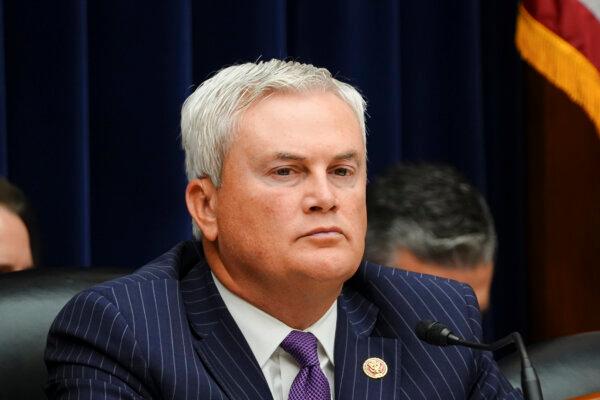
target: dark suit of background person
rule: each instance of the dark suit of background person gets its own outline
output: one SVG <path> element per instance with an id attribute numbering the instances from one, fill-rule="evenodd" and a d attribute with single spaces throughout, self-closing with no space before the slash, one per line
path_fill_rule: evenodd
<path id="1" fill-rule="evenodd" d="M 225 304 L 215 278 L 231 292 L 296 330 L 308 329 L 335 304 L 337 311 L 336 329 L 330 333 L 335 338 L 333 396 L 337 399 L 521 399 L 501 375 L 490 354 L 456 347 L 438 348 L 421 343 L 412 332 L 419 319 L 438 319 L 469 340 L 478 340 L 481 333 L 479 312 L 473 292 L 464 284 L 361 262 L 366 228 L 364 105 L 354 89 L 331 79 L 328 71 L 297 63 L 274 61 L 227 68 L 203 84 L 185 103 L 182 113 L 182 132 L 188 172 L 187 204 L 195 224 L 202 232 L 201 242 L 185 242 L 129 276 L 84 291 L 71 300 L 56 318 L 50 332 L 46 354 L 49 376 L 47 392 L 50 398 L 271 399 L 271 390 L 247 340 Z M 210 121 L 224 122 L 214 110 L 242 110 L 235 126 L 237 131 L 217 171 L 196 164 L 194 150 L 211 137 L 196 137 Z M 375 356 L 387 362 L 387 375 L 374 379 L 363 372 L 364 361 Z M 213 98 L 233 89 L 238 94 L 232 105 Z"/>

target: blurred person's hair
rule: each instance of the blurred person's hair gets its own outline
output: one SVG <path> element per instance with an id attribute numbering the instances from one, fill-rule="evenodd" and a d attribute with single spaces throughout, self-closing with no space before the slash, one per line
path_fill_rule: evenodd
<path id="1" fill-rule="evenodd" d="M 496 236 L 493 218 L 483 197 L 467 180 L 452 167 L 427 164 L 396 165 L 369 186 L 367 194 L 368 216 L 367 249 L 366 258 L 381 264 L 392 265 L 397 249 L 405 249 L 411 252 L 420 260 L 450 267 L 470 267 L 493 261 L 496 245 Z"/>
<path id="2" fill-rule="evenodd" d="M 222 164 L 230 144 L 236 133 L 241 114 L 254 103 L 275 92 L 303 93 L 313 91 L 321 91 L 334 93 L 352 109 L 360 125 L 366 150 L 365 110 L 367 105 L 360 93 L 353 87 L 334 78 L 328 70 L 299 62 L 274 60 L 236 65 L 224 68 L 209 79 L 203 82 L 183 104 L 181 122 L 182 146 L 185 152 L 185 163 L 188 180 L 208 177 L 217 188 L 220 183 Z M 198 239 L 201 233 L 194 225 L 194 234 Z"/>
<path id="3" fill-rule="evenodd" d="M 0 177 L 0 207 L 3 207 L 20 218 L 27 230 L 29 237 L 30 248 L 33 261 L 33 266 L 38 266 L 39 260 L 39 246 L 36 219 L 33 211 L 23 192 L 17 187 L 12 184 L 4 177 Z"/>

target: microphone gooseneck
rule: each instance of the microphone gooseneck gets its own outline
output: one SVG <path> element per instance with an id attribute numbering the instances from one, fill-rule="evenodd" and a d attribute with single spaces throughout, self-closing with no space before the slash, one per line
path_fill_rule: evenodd
<path id="1" fill-rule="evenodd" d="M 437 346 L 445 346 L 454 345 L 489 351 L 495 351 L 514 343 L 519 353 L 521 361 L 521 386 L 526 399 L 531 400 L 543 400 L 540 382 L 536 372 L 529 358 L 521 336 L 518 332 L 514 332 L 509 335 L 490 344 L 480 343 L 467 341 L 458 337 L 446 326 L 436 321 L 428 320 L 421 320 L 415 328 L 415 332 L 418 338 L 430 344 Z"/>

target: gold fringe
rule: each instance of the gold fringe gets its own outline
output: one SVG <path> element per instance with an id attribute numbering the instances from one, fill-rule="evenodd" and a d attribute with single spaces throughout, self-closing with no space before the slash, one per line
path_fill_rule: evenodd
<path id="1" fill-rule="evenodd" d="M 577 49 L 533 18 L 520 3 L 516 34 L 516 44 L 523 58 L 534 67 L 551 82 L 565 92 L 571 99 L 585 110 L 596 126 L 597 133 L 600 137 L 600 71 L 581 53 Z"/>

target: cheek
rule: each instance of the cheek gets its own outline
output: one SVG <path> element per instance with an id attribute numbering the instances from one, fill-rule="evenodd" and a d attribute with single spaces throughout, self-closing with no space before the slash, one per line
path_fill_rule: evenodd
<path id="1" fill-rule="evenodd" d="M 348 207 L 349 213 L 349 218 L 352 224 L 352 228 L 358 232 L 358 233 L 362 233 L 363 237 L 366 232 L 367 222 L 367 211 L 366 207 L 365 196 L 361 194 L 355 194 L 352 198 L 348 199 L 350 206 Z"/>
<path id="2" fill-rule="evenodd" d="M 259 199 L 254 204 L 255 208 L 246 210 L 250 213 L 254 213 L 253 218 L 255 224 L 260 230 L 256 236 L 262 237 L 271 241 L 271 243 L 275 243 L 287 237 L 287 233 L 293 232 L 298 221 L 298 217 L 301 212 L 298 207 L 289 196 L 279 195 L 275 193 L 271 193 Z"/>
<path id="3" fill-rule="evenodd" d="M 294 197 L 287 194 L 281 194 L 276 192 L 274 193 L 270 193 L 262 199 L 263 212 L 277 218 L 278 217 L 284 218 L 295 213 L 302 210 L 300 209 L 299 202 L 294 199 Z M 264 200 L 266 197 L 267 201 Z"/>
<path id="4" fill-rule="evenodd" d="M 226 197 L 229 201 L 219 209 L 220 213 L 219 220 L 224 222 L 223 228 L 234 231 L 233 233 L 241 236 L 260 237 L 270 236 L 277 232 L 281 233 L 285 228 L 291 224 L 294 211 L 294 207 L 289 197 L 275 192 L 270 192 L 266 193 L 256 190 L 245 193 L 238 193 L 232 196 Z"/>

